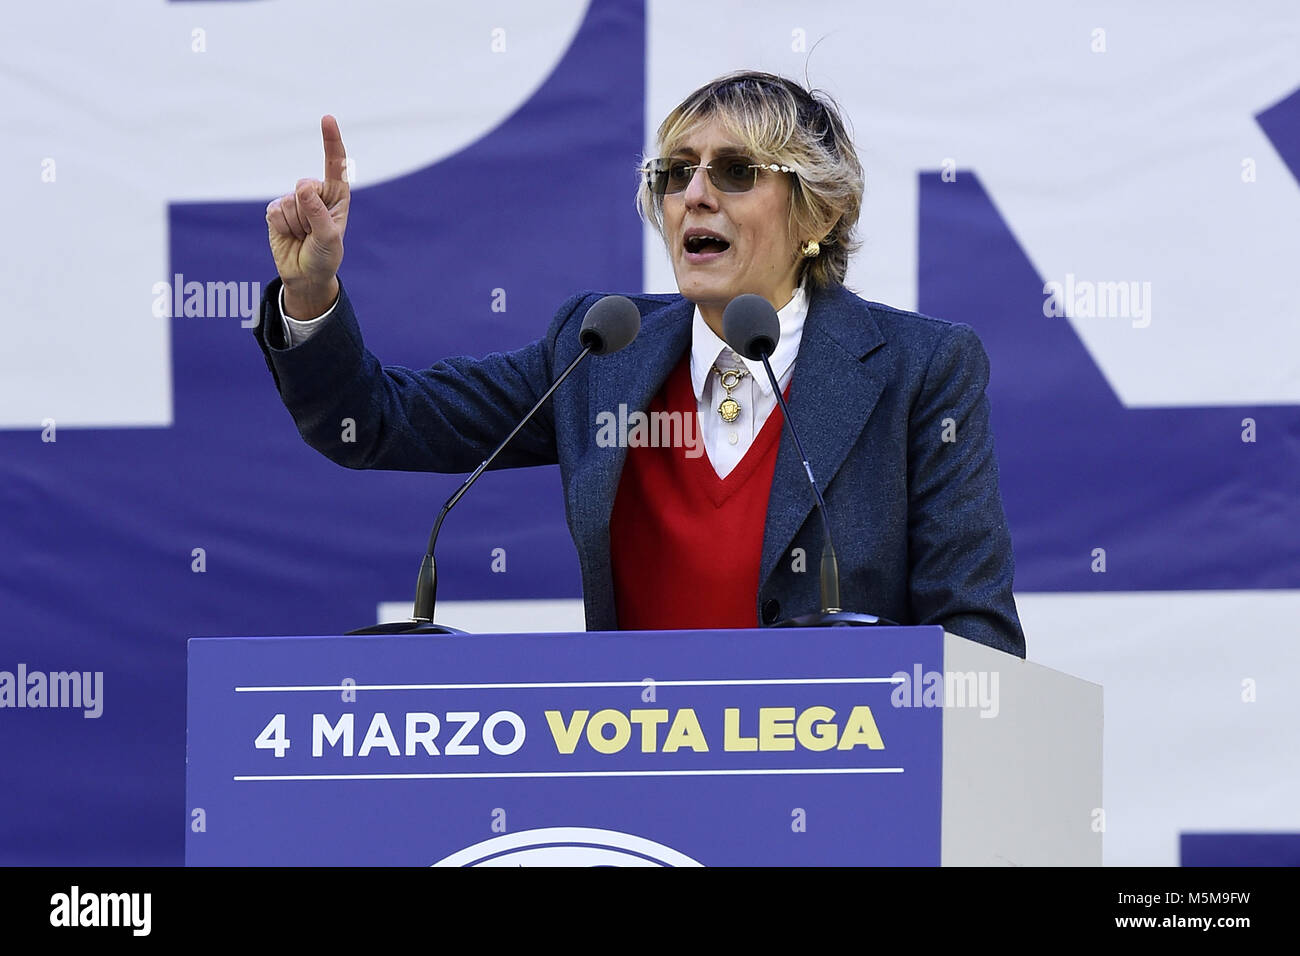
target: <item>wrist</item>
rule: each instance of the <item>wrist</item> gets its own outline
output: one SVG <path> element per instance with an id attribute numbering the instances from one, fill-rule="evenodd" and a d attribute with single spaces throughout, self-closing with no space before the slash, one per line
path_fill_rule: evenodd
<path id="1" fill-rule="evenodd" d="M 340 287 L 336 276 L 332 276 L 327 284 L 302 282 L 284 283 L 284 311 L 294 319 L 308 320 L 321 316 L 332 308 L 338 298 Z"/>

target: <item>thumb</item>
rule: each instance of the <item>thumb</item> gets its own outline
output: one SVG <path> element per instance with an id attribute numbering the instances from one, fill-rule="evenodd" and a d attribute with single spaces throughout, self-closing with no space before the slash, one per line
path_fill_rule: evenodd
<path id="1" fill-rule="evenodd" d="M 296 191 L 296 196 L 299 207 L 306 217 L 310 231 L 321 240 L 330 235 L 333 224 L 328 210 L 312 182 L 306 181 L 298 184 Z"/>

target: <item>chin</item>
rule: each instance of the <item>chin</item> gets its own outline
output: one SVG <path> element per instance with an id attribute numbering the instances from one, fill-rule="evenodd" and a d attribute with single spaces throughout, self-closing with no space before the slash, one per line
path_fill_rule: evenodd
<path id="1" fill-rule="evenodd" d="M 686 298 L 697 303 L 717 302 L 724 305 L 737 295 L 733 290 L 734 283 L 730 278 L 720 281 L 711 277 L 704 277 L 696 275 L 678 279 L 679 292 Z"/>

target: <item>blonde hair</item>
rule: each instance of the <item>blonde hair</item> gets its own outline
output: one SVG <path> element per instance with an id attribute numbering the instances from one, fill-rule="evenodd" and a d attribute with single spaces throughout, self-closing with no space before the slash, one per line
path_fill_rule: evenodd
<path id="1" fill-rule="evenodd" d="M 715 117 L 759 163 L 779 163 L 794 169 L 788 227 L 798 241 L 817 240 L 822 250 L 817 256 L 803 259 L 799 279 L 817 288 L 844 282 L 849 258 L 861 246 L 855 234 L 863 193 L 863 171 L 834 99 L 820 91 L 809 91 L 793 81 L 769 73 L 747 71 L 728 74 L 694 91 L 664 119 L 657 132 L 657 147 L 665 156 L 695 128 Z M 663 238 L 663 197 L 652 193 L 643 175 L 638 192 L 638 210 Z"/>

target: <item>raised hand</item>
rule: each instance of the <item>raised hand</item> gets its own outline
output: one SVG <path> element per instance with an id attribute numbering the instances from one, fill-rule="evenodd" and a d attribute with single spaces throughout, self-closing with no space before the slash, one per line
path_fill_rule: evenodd
<path id="1" fill-rule="evenodd" d="M 321 314 L 332 306 L 338 294 L 337 272 L 343 256 L 343 241 L 350 201 L 350 187 L 345 175 L 346 153 L 337 122 L 332 115 L 324 115 L 321 122 L 325 159 L 325 180 L 299 179 L 293 191 L 271 202 L 266 211 L 270 246 L 277 270 L 284 284 L 285 311 L 294 318 L 309 319 Z"/>

